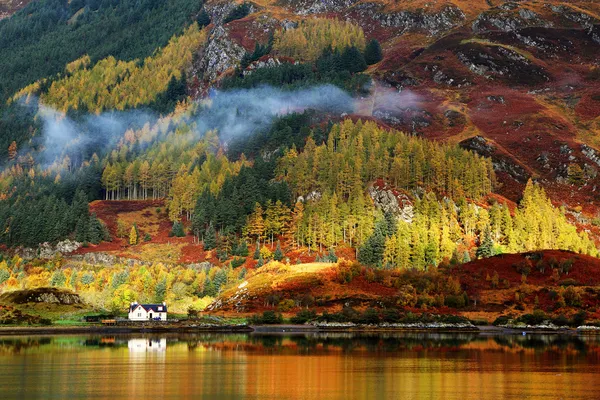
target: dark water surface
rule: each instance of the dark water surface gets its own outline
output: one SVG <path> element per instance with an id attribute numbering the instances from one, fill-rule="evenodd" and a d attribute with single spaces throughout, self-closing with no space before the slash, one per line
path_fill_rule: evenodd
<path id="1" fill-rule="evenodd" d="M 0 399 L 29 399 L 44 398 L 67 399 L 89 398 L 108 399 L 457 399 L 600 399 L 600 337 L 544 335 L 516 336 L 485 336 L 474 334 L 409 334 L 387 335 L 316 334 L 286 335 L 211 335 L 149 335 L 0 337 Z"/>

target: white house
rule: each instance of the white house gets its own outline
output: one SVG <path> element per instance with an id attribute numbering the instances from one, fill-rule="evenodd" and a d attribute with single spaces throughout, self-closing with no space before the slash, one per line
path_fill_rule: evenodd
<path id="1" fill-rule="evenodd" d="M 131 304 L 129 310 L 128 319 L 132 321 L 141 321 L 156 320 L 167 321 L 167 307 L 165 301 L 161 304 L 139 304 L 136 302 Z"/>

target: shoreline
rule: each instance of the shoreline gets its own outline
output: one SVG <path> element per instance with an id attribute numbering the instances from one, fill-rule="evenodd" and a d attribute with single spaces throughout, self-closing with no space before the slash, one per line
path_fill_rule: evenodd
<path id="1" fill-rule="evenodd" d="M 72 334 L 109 334 L 166 333 L 196 334 L 207 333 L 246 333 L 261 334 L 282 333 L 291 334 L 314 333 L 414 333 L 467 333 L 483 335 L 520 335 L 551 334 L 560 335 L 595 334 L 595 332 L 579 331 L 573 328 L 556 330 L 542 329 L 518 329 L 493 326 L 453 327 L 431 327 L 345 326 L 285 325 L 226 325 L 220 326 L 216 325 L 156 326 L 102 326 L 98 325 L 64 326 L 10 326 L 0 327 L 0 336 L 14 336 L 34 334 L 39 335 Z"/>

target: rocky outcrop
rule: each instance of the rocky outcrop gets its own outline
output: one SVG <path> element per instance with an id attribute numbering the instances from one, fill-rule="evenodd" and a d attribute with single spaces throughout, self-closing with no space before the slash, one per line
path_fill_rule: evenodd
<path id="1" fill-rule="evenodd" d="M 517 8 L 507 7 L 508 2 L 498 8 L 487 11 L 478 16 L 472 25 L 472 29 L 475 33 L 479 33 L 495 30 L 505 32 L 513 32 L 524 28 L 533 26 L 540 27 L 551 27 L 552 23 L 544 20 L 535 12 L 526 8 L 519 8 L 520 6 L 516 5 Z"/>
<path id="2" fill-rule="evenodd" d="M 502 46 L 487 46 L 476 43 L 469 43 L 461 46 L 457 54 L 458 59 L 472 72 L 491 80 L 501 79 L 515 84 L 526 85 L 534 85 L 550 81 L 550 77 L 544 69 L 516 51 Z"/>
<path id="3" fill-rule="evenodd" d="M 63 255 L 71 253 L 79 249 L 82 245 L 81 243 L 67 239 L 53 245 L 53 244 L 46 242 L 41 244 L 37 249 L 29 248 L 25 248 L 17 249 L 16 253 L 25 259 L 32 259 L 37 258 L 46 259 L 50 259 L 59 254 Z"/>
<path id="4" fill-rule="evenodd" d="M 385 212 L 389 212 L 406 222 L 411 223 L 414 217 L 414 213 L 412 201 L 410 199 L 407 195 L 398 192 L 386 186 L 372 185 L 369 189 L 369 194 L 373 201 L 375 206 Z"/>
<path id="5" fill-rule="evenodd" d="M 38 288 L 34 289 L 20 290 L 5 293 L 0 296 L 0 300 L 4 303 L 18 304 L 35 303 L 44 303 L 68 305 L 78 304 L 82 304 L 80 297 L 74 293 L 63 289 L 53 288 Z"/>
<path id="6" fill-rule="evenodd" d="M 279 3 L 293 10 L 297 14 L 302 15 L 319 14 L 331 12 L 343 12 L 360 0 L 287 0 L 283 0 Z"/>
<path id="7" fill-rule="evenodd" d="M 202 77 L 206 81 L 212 82 L 222 73 L 237 66 L 246 52 L 244 48 L 239 45 L 229 37 L 229 34 L 226 28 L 222 26 L 218 26 L 211 32 L 206 45 L 202 50 L 197 62 L 195 74 Z"/>
<path id="8" fill-rule="evenodd" d="M 491 158 L 494 170 L 498 172 L 504 172 L 506 173 L 518 182 L 525 183 L 530 177 L 526 170 L 507 156 L 498 153 L 495 145 L 481 136 L 475 136 L 459 143 L 462 148 L 473 151 L 483 156 Z"/>
<path id="9" fill-rule="evenodd" d="M 461 9 L 453 5 L 447 5 L 437 12 L 427 12 L 422 9 L 412 11 L 410 10 L 395 12 L 385 12 L 384 5 L 377 3 L 362 3 L 353 7 L 353 11 L 361 17 L 367 17 L 380 23 L 383 27 L 394 28 L 400 28 L 402 33 L 412 31 L 423 31 L 432 36 L 438 35 L 464 23 L 466 17 Z"/>
<path id="10" fill-rule="evenodd" d="M 600 166 L 600 153 L 594 149 L 589 146 L 582 144 L 581 146 L 581 150 L 582 154 L 586 156 L 586 157 L 597 165 Z"/>
<path id="11" fill-rule="evenodd" d="M 586 13 L 574 9 L 566 5 L 549 5 L 548 7 L 556 14 L 561 17 L 573 22 L 584 28 L 595 43 L 600 44 L 600 20 Z"/>

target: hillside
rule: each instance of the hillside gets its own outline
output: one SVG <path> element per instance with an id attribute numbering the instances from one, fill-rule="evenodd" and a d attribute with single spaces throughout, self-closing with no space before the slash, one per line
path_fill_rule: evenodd
<path id="1" fill-rule="evenodd" d="M 278 307 L 281 300 L 294 300 L 294 310 L 309 293 L 319 311 L 335 311 L 348 301 L 363 309 L 374 306 L 464 314 L 491 320 L 503 313 L 547 312 L 572 314 L 579 308 L 598 318 L 595 286 L 600 228 L 597 188 L 600 183 L 600 64 L 600 5 L 594 1 L 409 1 L 327 0 L 229 2 L 220 0 L 192 1 L 39 0 L 0 3 L 0 36 L 0 118 L 0 292 L 57 285 L 77 292 L 92 307 L 117 310 L 131 300 L 168 301 L 182 314 L 190 307 L 248 313 Z M 573 302 L 553 306 L 567 292 Z M 253 294 L 237 305 L 241 289 Z"/>
<path id="2" fill-rule="evenodd" d="M 589 320 L 597 320 L 600 316 L 597 311 L 600 300 L 597 291 L 600 263 L 598 259 L 561 251 L 546 251 L 534 253 L 503 255 L 459 265 L 444 265 L 428 272 L 370 271 L 352 262 L 302 264 L 289 266 L 274 263 L 250 273 L 242 283 L 225 291 L 208 307 L 206 311 L 220 315 L 224 313 L 247 315 L 270 310 L 293 315 L 304 309 L 335 314 L 349 307 L 361 312 L 368 308 L 381 309 L 399 309 L 403 312 L 463 315 L 473 320 L 492 322 L 502 315 L 516 317 L 539 310 L 554 318 L 563 315 L 569 318 L 583 310 Z"/>

